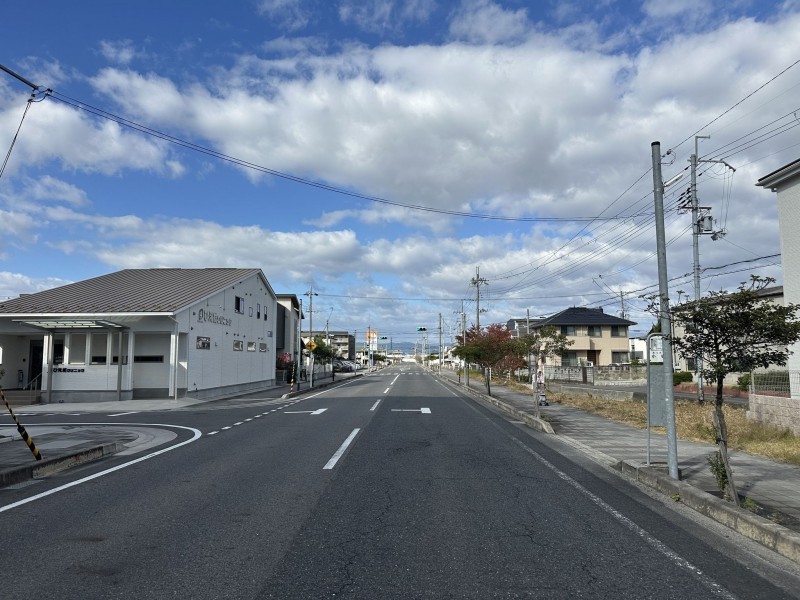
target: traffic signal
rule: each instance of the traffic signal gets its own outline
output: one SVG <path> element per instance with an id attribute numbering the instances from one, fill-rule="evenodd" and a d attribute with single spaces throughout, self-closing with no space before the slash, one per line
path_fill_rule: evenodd
<path id="1" fill-rule="evenodd" d="M 424 332 L 428 330 L 427 329 L 426 327 L 418 327 L 417 326 L 416 331 L 420 331 Z"/>

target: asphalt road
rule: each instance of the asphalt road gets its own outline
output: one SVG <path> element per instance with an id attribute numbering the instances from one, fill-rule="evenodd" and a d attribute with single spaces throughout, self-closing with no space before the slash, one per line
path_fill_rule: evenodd
<path id="1" fill-rule="evenodd" d="M 252 398 L 214 403 L 191 410 L 116 416 L 114 422 L 159 424 L 175 431 L 175 438 L 132 455 L 118 456 L 0 493 L 0 598 L 303 598 L 711 598 L 774 599 L 800 597 L 800 579 L 779 564 L 773 564 L 731 532 L 719 532 L 653 498 L 555 440 L 516 424 L 454 391 L 415 366 L 399 366 L 291 401 Z"/>

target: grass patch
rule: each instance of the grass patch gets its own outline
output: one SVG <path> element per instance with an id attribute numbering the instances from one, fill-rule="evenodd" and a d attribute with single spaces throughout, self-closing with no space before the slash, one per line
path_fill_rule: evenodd
<path id="1" fill-rule="evenodd" d="M 729 441 L 729 449 L 740 450 L 774 460 L 800 466 L 800 438 L 788 430 L 767 425 L 748 419 L 744 408 L 724 405 L 723 409 L 728 427 Z M 646 428 L 646 405 L 642 402 L 603 399 L 590 397 L 575 397 L 563 394 L 552 394 L 548 396 L 551 401 L 594 413 L 642 429 Z M 675 401 L 677 436 L 683 439 L 708 443 L 715 443 L 715 433 L 712 417 L 714 407 L 708 404 L 701 406 L 695 402 Z"/>

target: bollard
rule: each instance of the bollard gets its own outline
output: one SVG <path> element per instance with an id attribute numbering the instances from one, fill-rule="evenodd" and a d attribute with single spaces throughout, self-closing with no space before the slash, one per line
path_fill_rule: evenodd
<path id="1" fill-rule="evenodd" d="M 43 459 L 39 451 L 36 447 L 32 439 L 28 435 L 24 427 L 20 423 L 10 406 L 3 392 L 2 388 L 0 388 L 0 395 L 7 409 L 16 423 L 18 432 L 19 432 L 22 438 L 26 443 L 33 454 L 37 461 Z"/>

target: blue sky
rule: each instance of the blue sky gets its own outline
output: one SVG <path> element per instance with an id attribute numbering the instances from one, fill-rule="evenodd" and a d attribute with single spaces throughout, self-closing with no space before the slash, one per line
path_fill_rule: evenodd
<path id="1" fill-rule="evenodd" d="M 399 343 L 414 340 L 418 325 L 435 331 L 441 314 L 445 340 L 455 331 L 463 303 L 469 325 L 477 319 L 473 279 L 480 268 L 482 324 L 550 314 L 570 306 L 594 306 L 618 314 L 622 291 L 628 316 L 646 331 L 652 320 L 641 297 L 657 285 L 650 142 L 662 142 L 664 180 L 686 169 L 696 135 L 712 136 L 698 142 L 700 159 L 726 161 L 701 163 L 698 193 L 723 235 L 701 237 L 702 290 L 732 288 L 753 273 L 781 280 L 779 231 L 774 194 L 754 186 L 756 179 L 797 158 L 800 142 L 795 128 L 800 68 L 800 5 L 796 2 L 678 0 L 671 2 L 563 2 L 394 0 L 258 0 L 234 2 L 42 2 L 5 6 L 0 41 L 0 63 L 54 94 L 38 94 L 19 127 L 31 89 L 0 72 L 0 143 L 5 155 L 20 130 L 0 182 L 0 297 L 11 297 L 129 267 L 261 267 L 278 293 L 314 293 L 314 327 L 362 332 L 369 326 Z M 669 189 L 665 201 L 672 300 L 693 294 L 690 221 L 677 196 L 688 187 L 688 176 Z M 120 124 L 123 119 L 159 136 Z"/>

